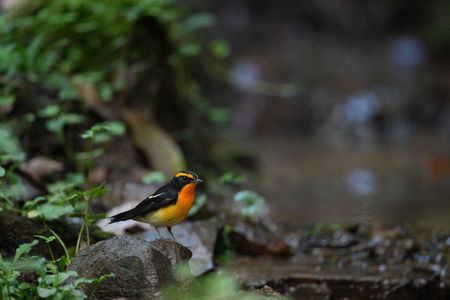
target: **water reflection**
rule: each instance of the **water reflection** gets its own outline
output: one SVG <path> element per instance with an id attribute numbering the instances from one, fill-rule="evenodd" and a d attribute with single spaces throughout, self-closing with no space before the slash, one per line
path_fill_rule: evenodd
<path id="1" fill-rule="evenodd" d="M 348 192 L 358 197 L 362 198 L 373 195 L 377 192 L 377 187 L 375 175 L 372 171 L 365 169 L 353 169 L 349 173 L 345 175 L 344 179 Z"/>
<path id="2" fill-rule="evenodd" d="M 261 185 L 277 220 L 298 223 L 323 222 L 340 223 L 379 220 L 394 222 L 406 221 L 443 222 L 442 217 L 450 215 L 450 204 L 448 200 L 450 193 L 450 171 L 442 166 L 450 162 L 449 157 L 440 159 L 436 166 L 431 165 L 436 158 L 432 153 L 436 151 L 435 145 L 443 144 L 438 138 L 431 139 L 429 135 L 414 136 L 407 148 L 385 144 L 369 148 L 354 148 L 338 149 L 317 140 L 292 138 L 262 139 L 252 141 L 251 146 L 256 149 L 261 163 L 262 180 Z"/>

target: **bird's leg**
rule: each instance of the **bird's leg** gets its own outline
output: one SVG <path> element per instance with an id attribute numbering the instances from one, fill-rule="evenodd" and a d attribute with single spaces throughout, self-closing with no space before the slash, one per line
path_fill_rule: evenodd
<path id="1" fill-rule="evenodd" d="M 155 226 L 155 228 L 159 236 L 160 239 L 161 237 L 161 235 L 159 230 L 158 227 Z"/>
<path id="2" fill-rule="evenodd" d="M 175 237 L 172 232 L 171 227 L 172 226 L 169 226 L 167 227 L 168 231 L 172 237 L 174 241 L 176 241 Z"/>

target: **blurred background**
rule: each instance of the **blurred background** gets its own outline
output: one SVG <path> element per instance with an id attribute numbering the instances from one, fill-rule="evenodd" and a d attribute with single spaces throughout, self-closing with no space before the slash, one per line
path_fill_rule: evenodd
<path id="1" fill-rule="evenodd" d="M 214 34 L 225 37 L 232 47 L 229 63 L 229 76 L 223 79 L 215 69 L 206 73 L 223 81 L 204 85 L 207 96 L 212 102 L 230 109 L 230 128 L 237 147 L 244 148 L 256 158 L 261 191 L 267 198 L 277 219 L 296 223 L 324 221 L 328 222 L 363 221 L 373 218 L 388 221 L 440 220 L 448 215 L 450 190 L 450 79 L 449 57 L 450 43 L 449 3 L 445 1 L 410 2 L 406 1 L 216 1 L 209 3 L 189 1 L 194 10 L 212 12 L 217 18 L 217 23 L 213 30 Z"/>
<path id="2" fill-rule="evenodd" d="M 126 10 L 128 20 L 120 26 L 113 22 L 125 5 L 105 8 L 100 4 L 94 14 L 72 16 L 61 6 L 47 9 L 33 20 L 34 6 L 29 6 L 18 13 L 28 17 L 16 24 L 4 19 L 3 52 L 3 112 L 14 118 L 36 112 L 42 121 L 15 129 L 31 158 L 42 154 L 56 158 L 81 150 L 75 137 L 98 120 L 123 120 L 129 128 L 127 140 L 139 149 L 136 153 L 130 144 L 110 145 L 107 151 L 113 159 L 99 158 L 94 164 L 105 166 L 96 181 L 112 181 L 131 168 L 162 171 L 168 176 L 178 166 L 186 166 L 216 177 L 230 170 L 236 175 L 246 175 L 245 186 L 258 190 L 266 199 L 276 220 L 289 223 L 340 222 L 418 220 L 440 220 L 449 214 L 450 178 L 450 43 L 449 2 L 444 0 L 422 2 L 398 1 L 289 1 L 278 3 L 267 1 L 220 1 L 208 2 L 191 0 L 179 6 L 163 1 Z M 36 137 L 46 135 L 44 126 L 57 135 L 38 147 Z M 126 161 L 113 167 L 109 165 L 124 146 Z M 61 113 L 74 111 L 78 114 L 87 108 L 84 117 L 62 117 Z M 16 1 L 1 1 L 4 9 L 13 8 Z M 81 0 L 78 10 L 87 12 L 92 9 Z M 56 108 L 51 104 L 59 98 L 62 104 Z M 68 163 L 65 170 L 72 170 L 76 164 Z M 171 165 L 163 160 L 180 162 Z M 145 15 L 156 16 L 156 22 Z"/>

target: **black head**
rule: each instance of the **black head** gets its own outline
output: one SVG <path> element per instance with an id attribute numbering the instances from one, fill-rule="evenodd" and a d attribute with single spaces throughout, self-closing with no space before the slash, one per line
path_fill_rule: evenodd
<path id="1" fill-rule="evenodd" d="M 202 182 L 202 180 L 198 178 L 198 175 L 191 171 L 187 170 L 185 171 L 181 171 L 176 173 L 173 179 L 173 180 L 179 188 L 181 188 L 186 185 L 192 183 L 198 184 L 198 183 Z"/>

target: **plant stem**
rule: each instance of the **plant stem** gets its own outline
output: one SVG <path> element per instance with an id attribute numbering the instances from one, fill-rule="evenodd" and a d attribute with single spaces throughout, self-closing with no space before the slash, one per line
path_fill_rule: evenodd
<path id="1" fill-rule="evenodd" d="M 80 247 L 81 237 L 84 230 L 84 225 L 85 227 L 84 222 L 81 226 L 77 239 L 77 241 L 75 249 L 75 254 L 79 254 L 78 253 L 80 249 Z"/>
<path id="2" fill-rule="evenodd" d="M 65 244 L 58 234 L 53 230 L 50 228 L 47 229 L 53 234 L 60 244 L 64 250 L 65 253 L 68 258 L 70 258 L 70 255 L 68 250 Z"/>
<path id="3" fill-rule="evenodd" d="M 48 248 L 53 262 L 55 261 L 55 259 L 52 251 L 49 243 L 47 243 Z"/>
<path id="4" fill-rule="evenodd" d="M 90 223 L 88 212 L 89 201 L 88 196 L 87 198 L 85 194 L 84 197 L 86 201 L 84 216 L 84 222 L 86 230 L 86 241 L 88 246 L 90 245 L 90 241 L 89 226 L 89 221 Z"/>
<path id="5" fill-rule="evenodd" d="M 93 133 L 92 139 L 89 140 L 89 163 L 88 167 L 87 178 L 89 179 L 91 173 L 93 160 L 93 153 L 95 133 Z"/>

